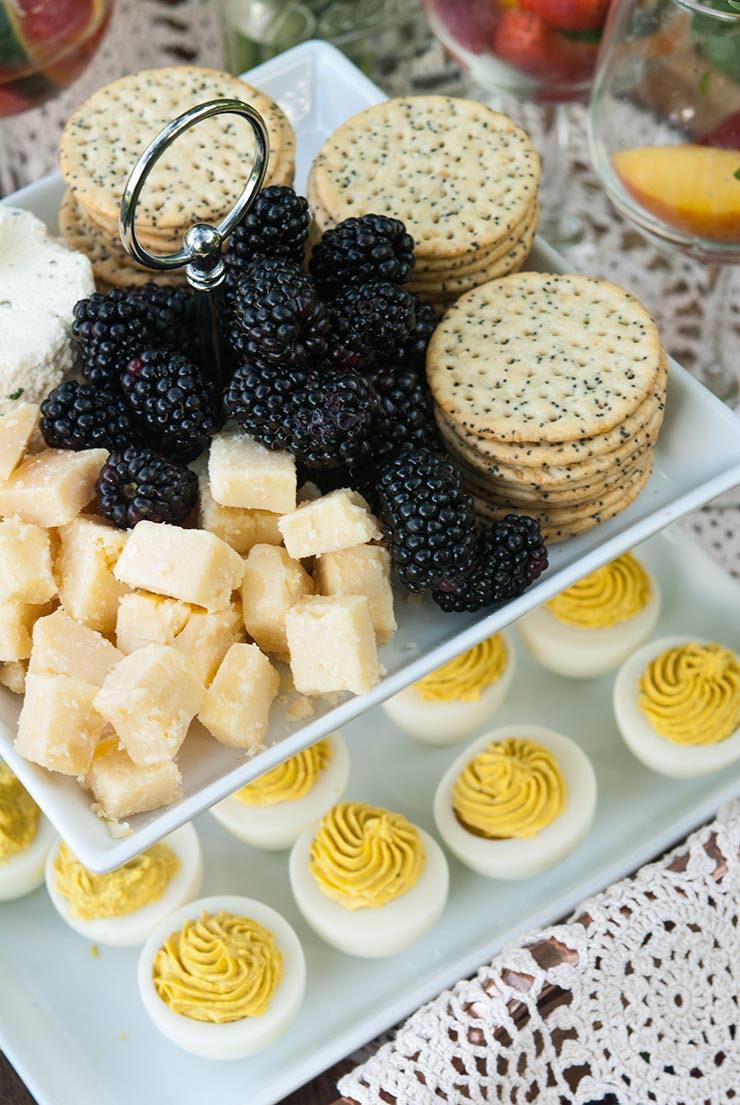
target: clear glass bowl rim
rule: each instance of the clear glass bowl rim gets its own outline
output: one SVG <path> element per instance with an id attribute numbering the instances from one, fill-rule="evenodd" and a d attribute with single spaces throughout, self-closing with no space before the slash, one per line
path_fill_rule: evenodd
<path id="1" fill-rule="evenodd" d="M 722 22 L 740 22 L 740 10 L 733 12 L 722 11 L 700 2 L 700 0 L 672 0 L 676 5 L 697 14 L 716 19 Z"/>

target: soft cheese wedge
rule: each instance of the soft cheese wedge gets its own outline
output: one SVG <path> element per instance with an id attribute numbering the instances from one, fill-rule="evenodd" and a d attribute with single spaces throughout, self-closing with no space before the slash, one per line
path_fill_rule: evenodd
<path id="1" fill-rule="evenodd" d="M 72 521 L 94 498 L 97 478 L 108 455 L 105 449 L 92 449 L 75 452 L 65 450 L 47 449 L 24 460 L 0 487 L 0 515 L 7 517 L 16 515 L 24 521 L 46 527 L 61 527 Z"/>
<path id="2" fill-rule="evenodd" d="M 243 573 L 243 560 L 231 547 L 209 532 L 185 529 L 174 525 L 140 521 L 131 533 L 114 570 L 115 578 L 130 587 L 161 594 L 214 611 L 225 609 L 229 605 L 233 591 L 241 585 Z"/>

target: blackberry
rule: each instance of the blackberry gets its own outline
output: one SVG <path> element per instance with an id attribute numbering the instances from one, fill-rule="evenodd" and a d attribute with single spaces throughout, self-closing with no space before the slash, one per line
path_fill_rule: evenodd
<path id="1" fill-rule="evenodd" d="M 109 450 L 121 450 L 139 439 L 132 416 L 120 394 L 109 389 L 94 387 L 74 381 L 66 381 L 50 391 L 42 403 L 40 428 L 46 444 L 50 447 L 77 451 L 90 448 L 105 448 Z"/>
<path id="2" fill-rule="evenodd" d="M 199 368 L 183 355 L 166 349 L 150 349 L 139 353 L 129 361 L 121 378 L 121 386 L 129 404 L 160 449 L 186 460 L 192 460 L 201 453 L 220 426 L 215 399 L 208 382 Z"/>
<path id="3" fill-rule="evenodd" d="M 296 263 L 279 258 L 256 262 L 238 280 L 233 293 L 228 337 L 239 362 L 258 360 L 282 365 L 300 365 L 324 355 L 329 327 L 327 312 L 311 280 Z"/>
<path id="4" fill-rule="evenodd" d="M 307 373 L 300 368 L 286 369 L 256 361 L 241 366 L 234 373 L 224 395 L 224 407 L 228 416 L 234 418 L 242 430 L 269 448 L 289 450 L 292 442 L 292 415 L 293 397 L 305 384 Z"/>
<path id="5" fill-rule="evenodd" d="M 310 468 L 320 469 L 344 466 L 351 468 L 360 463 L 367 454 L 374 409 L 374 399 L 369 381 L 356 373 L 332 369 L 326 369 L 310 376 L 302 389 L 294 395 L 290 417 L 291 441 L 288 447 L 298 460 Z"/>
<path id="6" fill-rule="evenodd" d="M 475 567 L 469 577 L 457 586 L 435 590 L 432 597 L 444 612 L 475 612 L 494 603 L 508 601 L 521 595 L 542 573 L 548 567 L 548 554 L 541 535 L 539 524 L 532 518 L 512 514 L 482 530 L 479 536 Z"/>
<path id="7" fill-rule="evenodd" d="M 311 216 L 306 199 L 297 195 L 292 188 L 285 186 L 271 186 L 260 191 L 253 206 L 230 236 L 223 258 L 227 270 L 226 285 L 229 290 L 234 288 L 239 277 L 254 262 L 268 258 L 284 258 L 297 264 L 302 264 Z"/>
<path id="8" fill-rule="evenodd" d="M 371 438 L 372 460 L 379 467 L 396 455 L 402 446 L 439 448 L 433 410 L 431 394 L 424 378 L 412 368 L 386 366 L 370 371 L 367 377 L 371 382 L 376 398 L 376 407 Z"/>
<path id="9" fill-rule="evenodd" d="M 375 280 L 400 285 L 406 282 L 414 265 L 414 243 L 401 220 L 380 215 L 368 214 L 361 217 L 347 219 L 325 232 L 313 250 L 309 268 L 323 296 L 330 299 L 350 284 L 359 284 Z"/>
<path id="10" fill-rule="evenodd" d="M 142 286 L 136 286 L 126 289 L 131 298 L 144 304 L 148 310 L 157 339 L 153 344 L 170 346 L 182 352 L 195 352 L 197 348 L 197 327 L 195 303 L 192 293 L 188 288 L 163 286 L 150 282 Z"/>
<path id="11" fill-rule="evenodd" d="M 410 592 L 459 586 L 471 570 L 476 549 L 476 528 L 472 500 L 463 490 L 458 472 L 446 458 L 428 449 L 406 449 L 382 470 L 377 489 L 380 508 L 379 516 L 392 558 L 401 580 Z"/>
<path id="12" fill-rule="evenodd" d="M 427 346 L 438 323 L 438 317 L 432 305 L 419 302 L 415 296 L 416 301 L 415 314 L 415 324 L 407 340 L 396 355 L 396 363 L 421 370 L 425 368 Z"/>
<path id="13" fill-rule="evenodd" d="M 184 522 L 195 506 L 198 493 L 198 480 L 196 474 L 184 465 L 171 460 L 154 451 L 144 448 L 130 447 L 122 451 L 112 453 L 101 470 L 96 489 L 98 496 L 100 513 L 122 529 L 133 527 L 141 520 L 179 524 Z"/>
<path id="14" fill-rule="evenodd" d="M 329 304 L 331 321 L 330 358 L 337 366 L 349 368 L 364 368 L 384 359 L 392 359 L 409 339 L 416 322 L 416 305 L 413 296 L 406 290 L 390 283 L 376 281 L 348 287 Z"/>
<path id="15" fill-rule="evenodd" d="M 107 386 L 118 387 L 120 374 L 128 360 L 137 350 L 156 343 L 158 337 L 156 324 L 146 303 L 141 299 L 134 298 L 125 289 L 114 289 L 104 294 L 94 292 L 89 298 L 79 301 L 74 308 L 73 334 L 77 343 L 83 376 L 94 386 L 103 387 Z"/>

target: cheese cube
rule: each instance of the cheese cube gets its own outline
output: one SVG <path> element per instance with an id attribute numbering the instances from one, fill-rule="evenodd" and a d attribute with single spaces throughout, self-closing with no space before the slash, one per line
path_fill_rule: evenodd
<path id="1" fill-rule="evenodd" d="M 46 530 L 36 525 L 25 523 L 17 519 L 3 519 L 0 523 L 0 602 L 12 601 L 43 604 L 57 593 L 57 585 L 53 576 L 50 537 Z"/>
<path id="2" fill-rule="evenodd" d="M 214 500 L 210 492 L 207 476 L 202 473 L 200 480 L 198 526 L 223 540 L 241 555 L 246 555 L 255 544 L 262 543 L 278 545 L 282 544 L 282 536 L 277 525 L 279 515 L 267 510 L 250 510 L 220 505 Z"/>
<path id="3" fill-rule="evenodd" d="M 263 651 L 275 654 L 280 659 L 288 659 L 288 648 L 285 626 L 288 611 L 301 598 L 313 593 L 313 582 L 299 561 L 292 560 L 284 548 L 263 544 L 253 547 L 246 559 L 241 593 L 244 621 L 247 631 Z"/>
<path id="4" fill-rule="evenodd" d="M 82 515 L 60 529 L 61 547 L 56 563 L 59 592 L 63 606 L 72 617 L 103 634 L 112 634 L 115 629 L 119 601 L 128 589 L 114 577 L 113 570 L 127 540 L 126 533 L 99 519 Z"/>
<path id="5" fill-rule="evenodd" d="M 84 775 L 89 769 L 95 748 L 104 730 L 104 720 L 94 707 L 94 699 L 100 689 L 95 685 L 62 675 L 29 675 L 26 681 L 25 697 L 19 720 L 18 731 L 14 746 L 19 755 L 48 769 L 75 776 Z"/>
<path id="6" fill-rule="evenodd" d="M 210 685 L 224 657 L 232 645 L 245 639 L 245 634 L 241 603 L 237 602 L 232 604 L 223 611 L 211 612 L 193 608 L 185 626 L 173 642 L 173 646 L 184 656 L 197 678 L 206 686 Z"/>
<path id="7" fill-rule="evenodd" d="M 52 608 L 50 603 L 40 605 L 23 603 L 12 600 L 0 605 L 0 661 L 14 661 L 26 659 L 31 656 L 32 644 L 31 632 L 36 621 L 40 618 L 49 614 Z"/>
<path id="8" fill-rule="evenodd" d="M 5 481 L 19 465 L 25 454 L 29 442 L 37 425 L 39 416 L 39 407 L 33 404 L 22 403 L 0 418 L 0 481 Z"/>
<path id="9" fill-rule="evenodd" d="M 13 693 L 19 695 L 24 694 L 25 690 L 27 670 L 28 666 L 27 661 L 20 661 L 16 662 L 9 662 L 0 664 L 0 684 L 6 687 Z"/>
<path id="10" fill-rule="evenodd" d="M 314 567 L 313 578 L 319 592 L 324 596 L 360 594 L 367 598 L 377 643 L 385 643 L 392 639 L 397 627 L 394 612 L 393 593 L 390 580 L 390 554 L 382 546 L 365 544 L 325 554 L 318 558 Z"/>
<path id="11" fill-rule="evenodd" d="M 286 628 L 294 686 L 299 693 L 310 695 L 347 691 L 359 694 L 370 690 L 379 681 L 380 669 L 368 601 L 365 596 L 309 596 L 299 601 L 287 614 Z"/>
<path id="12" fill-rule="evenodd" d="M 145 592 L 129 592 L 123 596 L 119 605 L 116 624 L 116 642 L 119 650 L 127 655 L 149 644 L 164 644 L 171 645 L 185 626 L 193 608 L 184 602 Z"/>
<path id="13" fill-rule="evenodd" d="M 282 515 L 295 509 L 297 496 L 297 483 L 295 458 L 287 452 L 272 451 L 245 435 L 226 431 L 213 438 L 209 454 L 208 469 L 211 495 L 220 505 L 250 509 L 261 509 Z"/>
<path id="14" fill-rule="evenodd" d="M 256 644 L 233 644 L 227 653 L 205 697 L 198 718 L 217 740 L 230 747 L 247 748 L 259 744 L 267 734 L 269 726 L 269 713 L 280 686 L 280 676 Z"/>
<path id="15" fill-rule="evenodd" d="M 128 754 L 135 763 L 144 766 L 172 760 L 180 749 L 192 720 L 201 705 L 204 689 L 181 654 L 170 646 L 149 645 L 123 658 L 107 676 L 95 699 L 95 707 L 114 728 Z"/>
<path id="16" fill-rule="evenodd" d="M 90 449 L 77 452 L 62 450 L 48 449 L 25 459 L 8 479 L 0 485 L 0 515 L 7 517 L 17 515 L 24 521 L 47 527 L 62 526 L 71 521 L 93 499 L 98 476 L 108 454 L 104 449 Z"/>
<path id="17" fill-rule="evenodd" d="M 99 633 L 76 621 L 61 608 L 50 615 L 40 618 L 33 627 L 31 656 L 29 670 L 30 674 L 55 674 L 84 679 L 88 683 L 101 686 L 111 669 L 123 658 L 123 654 Z"/>
<path id="18" fill-rule="evenodd" d="M 356 492 L 349 489 L 338 489 L 316 500 L 303 502 L 293 512 L 282 517 L 278 524 L 288 552 L 295 560 L 358 545 L 383 537 L 378 523 L 364 498 Z"/>
<path id="19" fill-rule="evenodd" d="M 212 610 L 222 610 L 229 606 L 232 593 L 242 582 L 243 560 L 232 548 L 211 533 L 194 529 L 190 530 L 172 525 L 140 521 L 130 535 L 114 570 L 115 578 L 129 586 L 168 596 Z"/>
<path id="20" fill-rule="evenodd" d="M 86 782 L 100 806 L 103 814 L 110 819 L 119 820 L 170 804 L 182 798 L 182 777 L 179 769 L 173 761 L 147 766 L 136 765 L 124 750 L 119 748 L 117 738 L 101 741 L 96 749 Z"/>

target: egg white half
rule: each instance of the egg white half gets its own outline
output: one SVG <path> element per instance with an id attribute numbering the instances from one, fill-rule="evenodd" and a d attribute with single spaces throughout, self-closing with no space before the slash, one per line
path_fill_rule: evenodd
<path id="1" fill-rule="evenodd" d="M 636 652 L 622 666 L 615 681 L 613 698 L 615 718 L 622 737 L 636 758 L 656 773 L 675 778 L 699 777 L 717 772 L 740 758 L 740 728 L 718 744 L 706 746 L 682 746 L 657 733 L 639 707 L 639 681 L 650 661 L 666 650 L 692 642 L 707 644 L 708 639 L 686 636 L 677 636 L 653 640 Z"/>
<path id="2" fill-rule="evenodd" d="M 449 702 L 425 701 L 415 686 L 407 687 L 381 704 L 382 708 L 398 727 L 421 743 L 438 746 L 458 743 L 490 720 L 503 703 L 516 670 L 516 653 L 511 635 L 504 632 L 503 636 L 507 652 L 507 663 L 499 679 L 484 688 L 477 702 L 453 701 Z"/>
<path id="3" fill-rule="evenodd" d="M 419 829 L 425 853 L 425 863 L 417 883 L 411 889 L 379 908 L 365 908 L 354 911 L 347 909 L 323 894 L 309 870 L 309 850 L 317 829 L 315 825 L 301 835 L 291 851 L 289 869 L 291 886 L 296 903 L 306 922 L 326 943 L 349 955 L 366 958 L 391 957 L 413 944 L 436 923 L 444 909 L 448 895 L 449 877 L 448 865 L 442 849 L 428 833 Z"/>
<path id="4" fill-rule="evenodd" d="M 434 800 L 434 815 L 437 828 L 446 846 L 463 864 L 483 876 L 505 880 L 525 879 L 540 874 L 562 861 L 579 845 L 589 832 L 596 809 L 597 789 L 596 777 L 589 759 L 576 743 L 561 733 L 535 725 L 513 725 L 492 731 L 469 745 L 452 763 L 438 785 Z M 534 741 L 552 753 L 558 762 L 566 790 L 566 804 L 563 812 L 532 839 L 489 840 L 467 831 L 459 822 L 452 808 L 452 788 L 457 778 L 469 761 L 492 741 L 498 742 L 512 737 Z"/>
<path id="5" fill-rule="evenodd" d="M 316 784 L 303 798 L 292 801 L 284 801 L 271 806 L 247 806 L 233 795 L 215 805 L 209 812 L 232 835 L 250 845 L 266 850 L 288 849 L 306 828 L 320 819 L 330 808 L 341 800 L 349 778 L 350 761 L 346 743 L 338 731 L 328 737 L 333 755 L 319 774 Z"/>
<path id="6" fill-rule="evenodd" d="M 650 576 L 651 596 L 646 606 L 633 617 L 616 625 L 593 629 L 585 629 L 561 623 L 545 606 L 537 607 L 520 618 L 515 624 L 520 637 L 531 655 L 545 668 L 557 674 L 570 678 L 593 678 L 614 670 L 652 634 L 659 616 L 661 603 L 660 590 L 654 578 Z"/>
<path id="7" fill-rule="evenodd" d="M 41 814 L 39 818 L 36 835 L 28 847 L 5 861 L 0 861 L 0 902 L 15 900 L 30 894 L 43 884 L 47 856 L 55 840 L 55 832 L 50 822 Z"/>
<path id="8" fill-rule="evenodd" d="M 191 902 L 168 917 L 152 932 L 140 955 L 137 975 L 139 991 L 146 1010 L 155 1025 L 163 1035 L 180 1048 L 203 1058 L 215 1060 L 237 1060 L 265 1049 L 286 1031 L 300 1009 L 305 992 L 306 968 L 302 946 L 293 928 L 282 915 L 264 903 L 253 899 L 231 895 L 218 895 Z M 204 910 L 212 916 L 221 910 L 254 920 L 273 934 L 283 958 L 284 973 L 264 1014 L 225 1024 L 212 1024 L 196 1021 L 172 1012 L 157 994 L 152 979 L 152 968 L 156 954 L 172 933 L 176 932 L 186 921 L 198 919 Z"/>
<path id="9" fill-rule="evenodd" d="M 69 926 L 92 943 L 110 946 L 132 946 L 144 944 L 151 932 L 162 920 L 196 896 L 200 889 L 203 873 L 202 853 L 197 832 L 191 824 L 186 824 L 162 840 L 171 847 L 180 862 L 180 869 L 170 881 L 160 899 L 122 916 L 84 920 L 71 915 L 69 901 L 55 890 L 55 874 L 53 866 L 59 847 L 58 839 L 48 855 L 46 866 L 46 885 L 51 900 L 58 913 Z"/>

